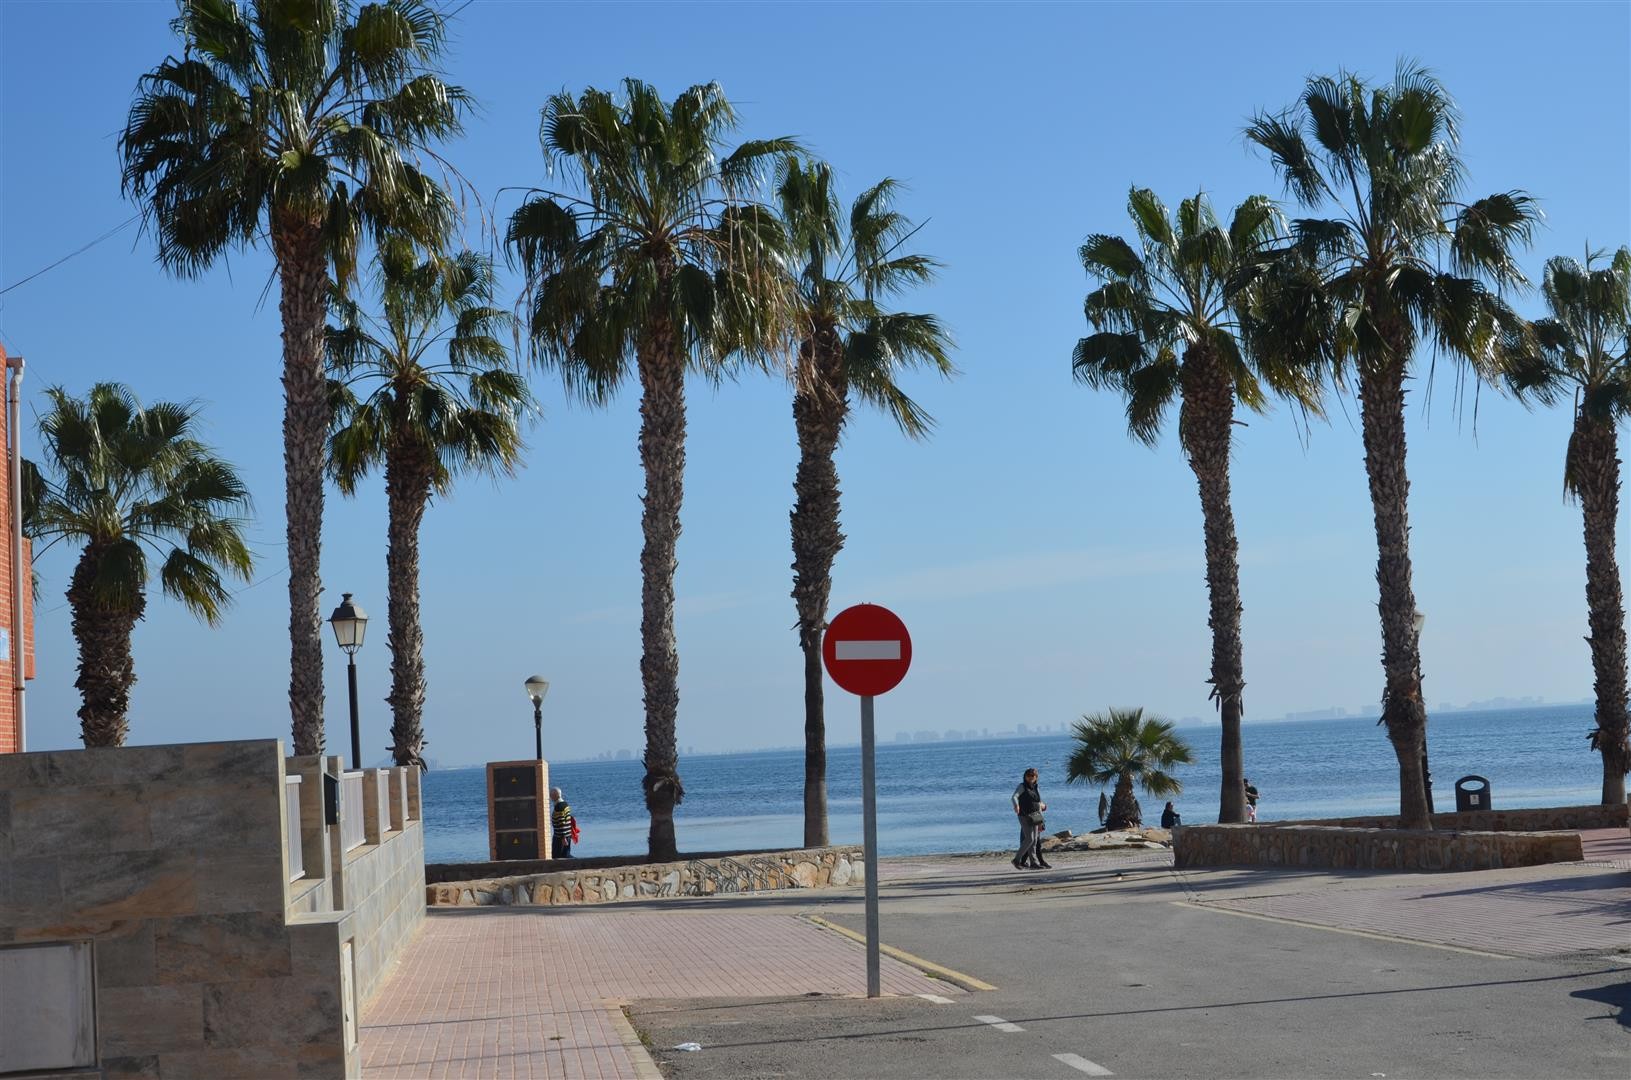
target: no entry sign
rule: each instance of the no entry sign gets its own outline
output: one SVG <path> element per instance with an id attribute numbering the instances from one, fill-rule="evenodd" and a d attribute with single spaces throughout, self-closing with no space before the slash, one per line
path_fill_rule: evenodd
<path id="1" fill-rule="evenodd" d="M 862 697 L 882 695 L 900 683 L 909 668 L 912 654 L 910 637 L 903 622 L 890 610 L 874 604 L 861 604 L 844 609 L 830 622 L 823 641 L 823 657 L 826 670 L 839 687 Z"/>

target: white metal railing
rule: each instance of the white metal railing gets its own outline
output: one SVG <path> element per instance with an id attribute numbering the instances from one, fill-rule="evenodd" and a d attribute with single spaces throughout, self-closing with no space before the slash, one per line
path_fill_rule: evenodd
<path id="1" fill-rule="evenodd" d="M 364 774 L 360 771 L 349 771 L 342 773 L 340 784 L 341 791 L 340 819 L 342 850 L 347 852 L 366 843 L 364 800 Z"/>
<path id="2" fill-rule="evenodd" d="M 302 778 L 298 775 L 290 775 L 286 777 L 285 792 L 285 821 L 287 836 L 287 855 L 291 882 L 300 880 L 304 876 L 303 861 L 303 840 L 301 830 L 301 813 L 300 798 Z"/>
<path id="3" fill-rule="evenodd" d="M 393 769 L 381 769 L 375 773 L 376 789 L 376 803 L 379 825 L 381 835 L 392 830 L 390 787 L 393 776 Z"/>

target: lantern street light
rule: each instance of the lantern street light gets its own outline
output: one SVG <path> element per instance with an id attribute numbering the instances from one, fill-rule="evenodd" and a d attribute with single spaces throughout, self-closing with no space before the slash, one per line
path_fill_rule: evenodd
<path id="1" fill-rule="evenodd" d="M 533 675 L 525 681 L 524 686 L 528 696 L 533 703 L 534 711 L 536 755 L 537 760 L 542 761 L 541 725 L 541 705 L 549 687 L 549 682 L 541 676 Z"/>
<path id="2" fill-rule="evenodd" d="M 353 603 L 351 593 L 343 593 L 340 605 L 334 610 L 329 621 L 333 628 L 337 643 L 349 658 L 348 671 L 351 736 L 352 768 L 361 768 L 358 705 L 357 675 L 355 661 L 355 653 L 363 643 L 368 617 L 361 607 Z"/>

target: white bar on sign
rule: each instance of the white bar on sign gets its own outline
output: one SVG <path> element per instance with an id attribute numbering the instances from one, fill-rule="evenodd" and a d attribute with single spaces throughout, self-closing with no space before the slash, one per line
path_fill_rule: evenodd
<path id="1" fill-rule="evenodd" d="M 901 653 L 901 642 L 896 640 L 866 641 L 857 640 L 835 642 L 835 660 L 899 660 Z"/>

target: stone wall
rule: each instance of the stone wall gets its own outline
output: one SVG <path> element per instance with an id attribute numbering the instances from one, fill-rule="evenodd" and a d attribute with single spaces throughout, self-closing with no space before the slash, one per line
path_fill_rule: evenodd
<path id="1" fill-rule="evenodd" d="M 78 1062 L 90 1075 L 158 1077 L 358 1076 L 360 1062 L 354 1046 L 361 1008 L 424 918 L 423 846 L 417 770 L 393 768 L 365 780 L 365 843 L 340 852 L 342 824 L 326 822 L 323 773 L 340 771 L 340 758 L 284 758 L 277 740 L 0 755 L 0 947 L 54 945 L 65 960 L 90 950 L 94 995 L 71 1006 L 93 1010 L 91 1060 Z M 0 1040 L 14 1055 L 30 1038 L 0 1015 Z M 65 1041 L 40 1038 L 30 1068 Z"/>
<path id="2" fill-rule="evenodd" d="M 213 1077 L 288 1074 L 343 1076 L 355 1068 L 343 1044 L 340 986 L 341 940 L 333 927 L 291 927 L 286 923 L 287 881 L 283 827 L 283 754 L 277 740 L 0 755 L 0 944 L 90 942 L 94 969 L 95 1066 L 103 1076 Z"/>
<path id="3" fill-rule="evenodd" d="M 1308 868 L 1444 871 L 1480 870 L 1582 860 L 1581 838 L 1574 832 L 1460 832 L 1338 827 L 1330 825 L 1261 823 L 1237 825 L 1199 825 L 1182 827 L 1175 838 L 1174 864 L 1180 868 L 1244 865 Z"/>
<path id="4" fill-rule="evenodd" d="M 1508 809 L 1443 813 L 1432 815 L 1434 829 L 1500 832 L 1525 832 L 1615 828 L 1625 828 L 1631 825 L 1631 804 L 1608 805 L 1594 804 L 1568 807 Z M 1273 822 L 1278 825 L 1312 825 L 1351 828 L 1389 829 L 1397 827 L 1398 816 L 1380 816 Z"/>
<path id="5" fill-rule="evenodd" d="M 859 884 L 864 880 L 863 850 L 857 845 L 816 849 L 769 852 L 656 864 L 585 866 L 547 872 L 444 881 L 426 886 L 426 901 L 432 906 L 533 905 L 553 906 L 604 903 L 663 897 L 690 897 L 781 890 L 838 887 Z M 437 868 L 437 876 L 446 879 L 454 868 L 446 865 Z M 479 864 L 482 870 L 493 864 Z"/>

